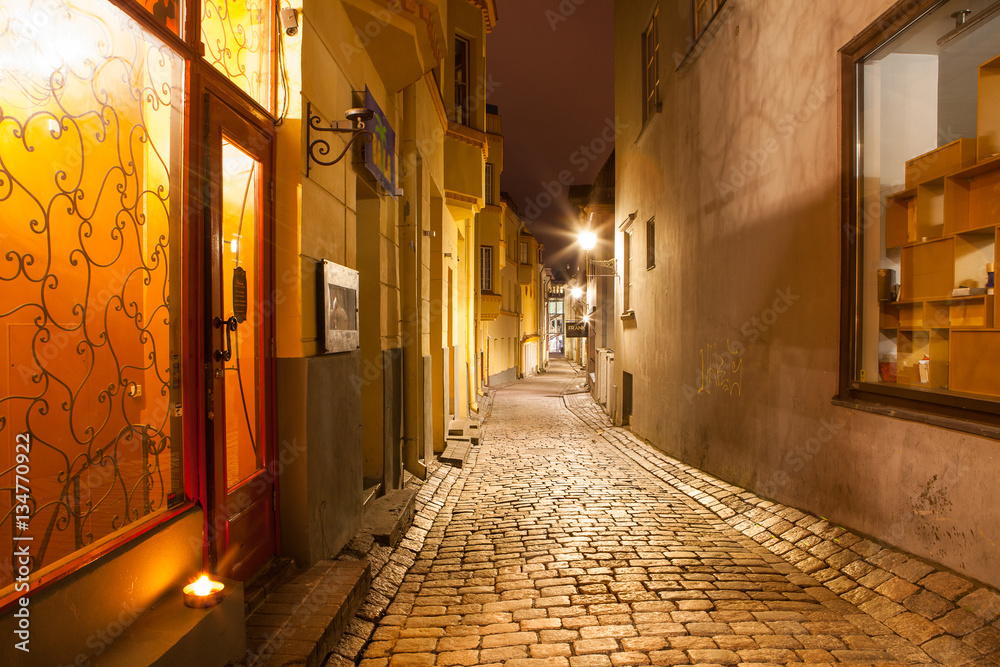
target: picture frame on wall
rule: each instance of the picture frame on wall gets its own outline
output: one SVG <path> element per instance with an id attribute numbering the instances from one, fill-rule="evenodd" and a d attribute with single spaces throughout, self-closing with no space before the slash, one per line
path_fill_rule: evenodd
<path id="1" fill-rule="evenodd" d="M 351 351 L 359 348 L 358 300 L 359 284 L 359 272 L 327 260 L 323 260 L 320 275 L 320 306 L 319 319 L 324 353 L 331 353 Z"/>

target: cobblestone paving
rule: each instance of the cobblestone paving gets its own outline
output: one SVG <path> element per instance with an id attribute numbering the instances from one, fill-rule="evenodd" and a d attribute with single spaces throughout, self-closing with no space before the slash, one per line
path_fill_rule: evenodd
<path id="1" fill-rule="evenodd" d="M 361 666 L 455 665 L 562 666 L 831 664 L 841 662 L 871 665 L 934 664 L 927 654 L 723 521 L 717 514 L 628 459 L 564 407 L 560 394 L 573 377 L 565 365 L 554 365 L 553 372 L 497 392 L 482 444 L 475 449 L 447 495 L 386 615 L 380 620 L 365 651 Z"/>

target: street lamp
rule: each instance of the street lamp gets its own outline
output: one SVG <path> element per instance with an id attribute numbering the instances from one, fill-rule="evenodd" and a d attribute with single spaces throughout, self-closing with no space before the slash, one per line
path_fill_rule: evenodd
<path id="1" fill-rule="evenodd" d="M 571 294 L 574 299 L 580 299 L 583 295 L 583 291 L 579 286 L 574 286 L 571 291 Z"/>
<path id="2" fill-rule="evenodd" d="M 596 246 L 597 238 L 596 232 L 588 231 L 584 231 L 579 234 L 578 241 L 583 249 L 589 252 Z"/>

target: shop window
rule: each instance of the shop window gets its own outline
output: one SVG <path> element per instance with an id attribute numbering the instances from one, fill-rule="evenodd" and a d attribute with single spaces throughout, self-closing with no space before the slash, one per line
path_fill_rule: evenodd
<path id="1" fill-rule="evenodd" d="M 470 62 L 470 45 L 468 40 L 456 36 L 455 41 L 454 103 L 454 110 L 455 122 L 466 125 L 470 122 L 469 104 Z"/>
<path id="2" fill-rule="evenodd" d="M 266 110 L 271 111 L 273 107 L 271 66 L 273 30 L 272 21 L 274 3 L 269 0 L 202 0 L 201 28 L 206 60 Z"/>
<path id="3" fill-rule="evenodd" d="M 845 351 L 843 394 L 877 402 L 904 402 L 920 410 L 970 417 L 969 409 L 1000 416 L 1000 311 L 994 295 L 993 275 L 1000 221 L 1000 19 L 984 2 L 957 2 L 941 2 L 909 23 L 901 16 L 903 28 L 887 36 L 875 28 L 845 47 L 845 90 L 856 90 L 855 107 L 845 122 L 845 164 L 854 165 L 854 173 L 844 187 L 853 195 L 844 220 L 845 236 L 844 255 L 850 262 L 845 289 L 845 330 L 850 330 Z"/>
<path id="4" fill-rule="evenodd" d="M 105 0 L 75 0 L 56 12 L 44 1 L 6 4 L 0 39 L 0 156 L 0 448 L 0 531 L 4 562 L 0 564 L 0 595 L 12 592 L 10 559 L 15 544 L 30 544 L 32 578 L 44 577 L 58 562 L 80 557 L 184 501 L 180 406 L 180 241 L 183 173 L 184 61 Z M 43 14 L 48 22 L 43 32 L 32 21 Z"/>
<path id="5" fill-rule="evenodd" d="M 659 93 L 659 48 L 657 23 L 658 19 L 658 7 L 654 12 L 650 22 L 642 36 L 643 84 L 643 95 L 644 99 L 643 116 L 644 121 L 652 115 L 658 108 L 660 104 Z"/>

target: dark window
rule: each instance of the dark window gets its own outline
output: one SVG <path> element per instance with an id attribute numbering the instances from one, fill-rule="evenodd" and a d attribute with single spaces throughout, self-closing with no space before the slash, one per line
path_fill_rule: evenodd
<path id="1" fill-rule="evenodd" d="M 484 195 L 486 204 L 494 204 L 493 172 L 493 165 L 488 163 L 485 166 L 485 191 Z"/>
<path id="2" fill-rule="evenodd" d="M 631 255 L 632 249 L 632 231 L 624 231 L 623 240 L 623 262 L 624 266 L 623 275 L 623 312 L 628 312 L 631 308 L 630 297 L 632 285 L 631 267 L 632 263 L 632 259 Z"/>
<path id="3" fill-rule="evenodd" d="M 470 50 L 470 46 L 468 41 L 460 37 L 455 38 L 455 88 L 454 109 L 455 121 L 461 124 L 468 124 L 470 120 L 469 115 Z"/>
<path id="4" fill-rule="evenodd" d="M 658 109 L 660 103 L 659 96 L 659 74 L 658 63 L 659 59 L 658 46 L 658 32 L 657 28 L 658 8 L 654 12 L 651 21 L 642 36 L 643 83 L 644 106 L 643 111 L 643 117 L 644 121 Z"/>
<path id="5" fill-rule="evenodd" d="M 646 266 L 647 270 L 651 269 L 655 267 L 655 218 L 651 218 L 647 223 L 646 228 Z"/>
<path id="6" fill-rule="evenodd" d="M 521 241 L 520 244 L 520 264 L 529 264 L 528 253 L 528 243 Z"/>

